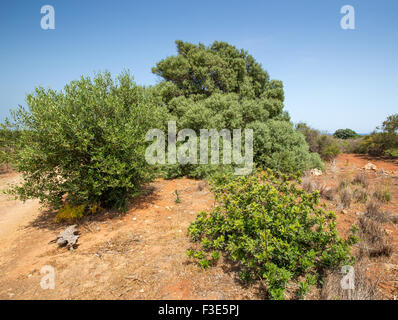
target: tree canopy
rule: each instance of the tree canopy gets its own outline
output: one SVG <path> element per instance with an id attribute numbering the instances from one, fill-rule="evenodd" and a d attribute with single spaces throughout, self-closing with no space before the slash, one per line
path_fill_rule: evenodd
<path id="1" fill-rule="evenodd" d="M 270 79 L 269 75 L 255 59 L 244 50 L 240 50 L 225 42 L 215 42 L 209 46 L 201 44 L 197 45 L 181 41 L 176 41 L 177 49 L 177 55 L 168 57 L 158 62 L 151 71 L 163 79 L 152 91 L 160 103 L 164 104 L 172 115 L 177 121 L 177 127 L 194 129 L 198 132 L 200 128 L 215 129 L 222 129 L 253 128 L 255 139 L 255 162 L 272 166 L 278 164 L 278 170 L 289 171 L 304 170 L 314 166 L 321 167 L 321 162 L 318 156 L 310 154 L 306 143 L 293 128 L 288 113 L 283 110 L 284 94 L 282 81 Z M 284 147 L 283 154 L 287 156 L 282 163 L 274 159 L 272 153 L 281 152 Z M 277 129 L 279 135 L 271 134 L 263 125 Z M 258 143 L 267 139 L 266 146 Z"/>

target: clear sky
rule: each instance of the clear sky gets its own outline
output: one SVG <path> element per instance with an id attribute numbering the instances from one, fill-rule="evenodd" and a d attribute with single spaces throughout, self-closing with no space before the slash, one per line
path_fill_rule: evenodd
<path id="1" fill-rule="evenodd" d="M 155 84 L 158 80 L 150 71 L 157 61 L 176 52 L 174 43 L 176 39 L 197 43 L 211 44 L 215 40 L 226 41 L 249 52 L 269 73 L 271 78 L 282 80 L 285 87 L 285 107 L 289 112 L 294 122 L 304 121 L 317 128 L 331 132 L 339 128 L 351 128 L 360 133 L 370 132 L 389 115 L 398 111 L 398 0 L 251 0 L 151 1 L 47 0 L 43 1 L 31 0 L 2 0 L 0 6 L 0 119 L 7 117 L 9 108 L 14 108 L 19 104 L 25 105 L 25 95 L 39 85 L 61 90 L 65 84 L 83 75 L 93 75 L 94 71 L 108 70 L 115 75 L 125 69 L 129 69 L 138 84 L 146 85 Z M 348 4 L 355 8 L 356 30 L 344 30 L 340 27 L 341 7 Z M 42 16 L 39 9 L 47 4 L 55 8 L 55 30 L 42 30 L 40 24 Z"/>

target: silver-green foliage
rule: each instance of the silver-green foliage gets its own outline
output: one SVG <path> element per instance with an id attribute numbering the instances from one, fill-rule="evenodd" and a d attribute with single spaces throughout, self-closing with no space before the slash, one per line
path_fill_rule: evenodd
<path id="1" fill-rule="evenodd" d="M 145 97 L 144 90 L 136 85 L 128 73 L 123 73 L 114 80 L 108 72 L 96 75 L 93 79 L 82 77 L 77 81 L 72 81 L 59 92 L 49 89 L 37 88 L 34 93 L 27 95 L 27 108 L 20 107 L 13 111 L 13 126 L 17 128 L 21 135 L 16 149 L 12 156 L 12 162 L 15 169 L 23 174 L 23 185 L 13 187 L 12 192 L 22 199 L 38 198 L 44 203 L 56 208 L 61 206 L 66 197 L 71 204 L 85 204 L 100 203 L 101 206 L 125 209 L 129 197 L 139 192 L 141 185 L 152 177 L 152 169 L 145 160 L 145 133 L 149 128 L 160 127 L 164 117 L 161 109 Z"/>

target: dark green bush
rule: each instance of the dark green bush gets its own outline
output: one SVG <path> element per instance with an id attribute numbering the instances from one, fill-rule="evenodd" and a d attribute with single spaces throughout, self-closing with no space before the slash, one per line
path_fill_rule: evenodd
<path id="1" fill-rule="evenodd" d="M 332 135 L 336 138 L 341 139 L 351 139 L 356 137 L 359 135 L 354 131 L 353 130 L 346 128 L 348 129 L 340 129 L 336 130 L 334 134 Z"/>
<path id="2" fill-rule="evenodd" d="M 323 169 L 323 164 L 319 157 L 316 153 L 309 153 L 307 145 L 303 136 L 297 132 L 289 122 L 274 120 L 270 120 L 265 123 L 257 122 L 253 122 L 247 126 L 254 130 L 254 160 L 259 167 L 268 168 L 287 173 L 293 173 L 305 171 L 312 168 Z"/>
<path id="3" fill-rule="evenodd" d="M 126 72 L 113 81 L 109 73 L 98 74 L 92 79 L 84 77 L 65 86 L 64 90 L 59 92 L 49 89 L 37 88 L 34 93 L 27 96 L 27 109 L 20 106 L 13 114 L 13 125 L 19 129 L 21 135 L 17 147 L 12 156 L 12 163 L 17 171 L 22 172 L 24 180 L 22 186 L 16 186 L 10 191 L 22 199 L 37 198 L 56 209 L 62 206 L 65 200 L 72 205 L 91 205 L 98 202 L 102 207 L 125 209 L 128 198 L 138 193 L 142 184 L 152 177 L 152 167 L 148 165 L 144 157 L 146 148 L 145 135 L 149 128 L 162 128 L 160 118 L 162 110 L 144 96 L 143 89 L 135 85 L 131 77 Z"/>
<path id="4" fill-rule="evenodd" d="M 283 299 L 286 285 L 291 281 L 298 282 L 301 296 L 305 295 L 305 291 L 321 277 L 326 269 L 352 263 L 349 246 L 357 240 L 352 234 L 348 240 L 339 239 L 336 228 L 336 218 L 333 212 L 326 212 L 318 207 L 319 199 L 319 192 L 309 193 L 298 187 L 299 181 L 292 177 L 281 175 L 278 179 L 270 170 L 262 174 L 232 179 L 219 177 L 213 188 L 218 204 L 211 213 L 201 212 L 189 228 L 189 233 L 194 241 L 200 242 L 200 250 L 192 248 L 186 253 L 197 261 L 204 269 L 215 262 L 220 254 L 238 263 L 241 271 L 241 279 L 248 281 L 262 278 L 265 282 L 271 299 Z"/>
<path id="5" fill-rule="evenodd" d="M 178 54 L 167 58 L 158 62 L 153 72 L 164 80 L 150 90 L 156 100 L 167 108 L 177 122 L 177 129 L 189 128 L 195 130 L 198 135 L 200 129 L 241 129 L 250 128 L 254 129 L 255 145 L 254 151 L 255 155 L 254 162 L 262 166 L 288 172 L 323 166 L 317 154 L 310 154 L 305 142 L 293 128 L 287 113 L 283 111 L 284 93 L 282 81 L 270 80 L 268 73 L 246 52 L 224 42 L 214 42 L 211 46 L 197 45 L 176 40 Z M 214 167 L 210 168 L 202 165 L 180 166 L 173 165 L 168 171 L 174 177 L 180 174 L 199 177 L 213 171 Z M 269 133 L 275 129 L 279 132 L 280 136 Z M 264 146 L 261 141 L 269 138 Z"/>

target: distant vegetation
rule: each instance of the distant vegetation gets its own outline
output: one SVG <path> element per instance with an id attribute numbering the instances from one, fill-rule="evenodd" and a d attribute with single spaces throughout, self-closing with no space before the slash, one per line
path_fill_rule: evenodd
<path id="1" fill-rule="evenodd" d="M 358 134 L 354 131 L 350 129 L 346 128 L 348 129 L 340 129 L 336 130 L 334 134 L 332 135 L 336 138 L 343 139 L 350 139 L 358 137 Z"/>
<path id="2" fill-rule="evenodd" d="M 6 166 L 8 167 L 11 160 L 11 156 L 13 151 L 15 150 L 17 141 L 18 141 L 20 134 L 17 130 L 11 130 L 7 125 L 1 124 L 0 127 L 0 166 Z"/>
<path id="3" fill-rule="evenodd" d="M 382 124 L 381 128 L 376 128 L 381 131 L 375 131 L 370 134 L 363 139 L 359 147 L 358 152 L 361 153 L 366 153 L 371 155 L 378 156 L 398 157 L 398 114 L 395 114 L 388 117 Z"/>
<path id="4" fill-rule="evenodd" d="M 302 133 L 305 137 L 306 141 L 309 146 L 310 151 L 318 153 L 322 159 L 328 161 L 333 159 L 342 153 L 363 153 L 363 137 L 359 135 L 354 131 L 350 129 L 339 129 L 332 135 L 321 133 L 320 131 L 310 127 L 305 123 L 298 123 L 296 126 L 296 130 Z"/>

